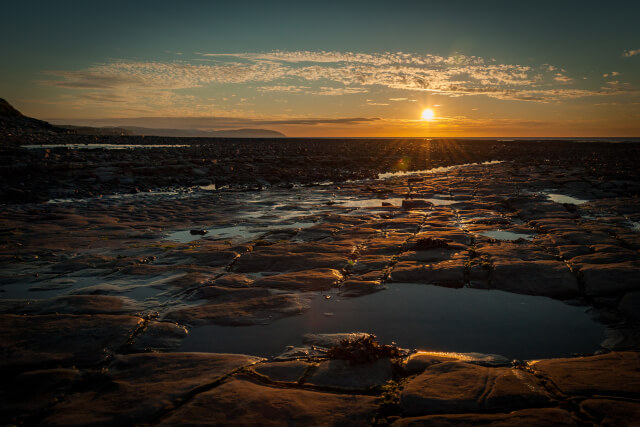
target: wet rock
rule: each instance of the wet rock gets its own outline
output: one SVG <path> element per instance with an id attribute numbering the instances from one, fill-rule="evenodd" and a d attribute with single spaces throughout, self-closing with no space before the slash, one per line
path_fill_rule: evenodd
<path id="1" fill-rule="evenodd" d="M 340 295 L 346 297 L 356 297 L 366 295 L 380 291 L 384 289 L 381 285 L 379 281 L 360 280 L 354 279 L 350 279 L 352 280 L 347 280 L 340 284 Z"/>
<path id="2" fill-rule="evenodd" d="M 426 225 L 422 228 L 420 233 L 416 234 L 414 242 L 418 242 L 426 239 L 437 242 L 438 245 L 442 245 L 446 244 L 449 249 L 460 251 L 466 249 L 471 242 L 470 236 L 461 230 L 453 228 L 453 223 L 449 221 L 446 222 L 443 227 L 433 226 L 432 222 L 428 220 Z M 418 248 L 419 250 L 422 245 L 419 245 Z"/>
<path id="3" fill-rule="evenodd" d="M 592 251 L 587 247 L 582 245 L 556 245 L 555 249 L 560 257 L 565 260 L 569 260 L 578 256 L 587 254 Z"/>
<path id="4" fill-rule="evenodd" d="M 631 401 L 600 399 L 590 399 L 583 401 L 580 405 L 580 409 L 584 412 L 588 414 L 591 418 L 599 421 L 600 425 L 605 426 L 616 426 L 631 425 L 632 420 L 640 420 L 640 403 Z"/>
<path id="5" fill-rule="evenodd" d="M 454 288 L 461 288 L 464 284 L 464 264 L 462 259 L 455 259 L 432 264 L 424 264 L 419 262 L 403 261 L 396 264 L 390 275 L 390 280 L 397 282 L 414 283 L 422 283 Z"/>
<path id="6" fill-rule="evenodd" d="M 303 346 L 290 346 L 282 353 L 273 359 L 275 361 L 286 361 L 302 359 L 310 358 L 325 357 L 326 353 L 326 349 L 312 345 L 307 345 Z"/>
<path id="7" fill-rule="evenodd" d="M 219 286 L 235 288 L 246 288 L 250 286 L 253 282 L 252 278 L 248 276 L 243 274 L 230 273 L 222 276 L 217 279 L 212 283 Z"/>
<path id="8" fill-rule="evenodd" d="M 618 310 L 626 316 L 626 317 L 635 321 L 640 321 L 640 291 L 636 291 L 625 294 L 620 301 L 618 305 Z"/>
<path id="9" fill-rule="evenodd" d="M 122 356 L 117 356 L 104 376 L 103 383 L 87 391 L 70 396 L 66 401 L 55 406 L 48 417 L 43 420 L 43 424 L 59 426 L 90 425 L 132 425 L 149 423 L 166 411 L 178 406 L 185 397 L 195 389 L 218 381 L 226 375 L 239 368 L 259 362 L 260 358 L 242 355 L 190 353 L 170 353 L 164 354 L 147 353 Z"/>
<path id="10" fill-rule="evenodd" d="M 29 291 L 53 291 L 67 289 L 73 287 L 76 281 L 72 279 L 51 279 L 29 287 Z"/>
<path id="11" fill-rule="evenodd" d="M 409 374 L 420 373 L 432 365 L 448 361 L 462 361 L 468 363 L 484 366 L 507 366 L 511 364 L 510 360 L 500 355 L 477 353 L 459 353 L 437 352 L 418 351 L 407 358 L 403 365 L 403 369 Z"/>
<path id="12" fill-rule="evenodd" d="M 400 217 L 391 219 L 385 222 L 383 225 L 386 230 L 394 231 L 402 233 L 414 233 L 418 230 L 423 220 L 422 216 L 411 215 L 406 217 Z"/>
<path id="13" fill-rule="evenodd" d="M 425 250 L 409 251 L 402 253 L 398 260 L 403 261 L 420 261 L 424 263 L 433 263 L 443 261 L 450 259 L 454 256 L 460 252 L 455 250 L 445 249 L 429 249 Z"/>
<path id="14" fill-rule="evenodd" d="M 431 366 L 421 374 L 406 384 L 401 394 L 401 406 L 407 415 L 421 415 L 439 413 L 454 413 L 514 410 L 549 405 L 549 396 L 537 383 L 534 377 L 523 371 L 510 368 L 490 368 L 458 362 L 444 362 Z"/>
<path id="15" fill-rule="evenodd" d="M 376 256 L 385 255 L 392 256 L 398 254 L 400 251 L 402 246 L 411 235 L 403 233 L 394 233 L 389 235 L 386 237 L 374 238 L 370 239 L 365 248 L 361 251 L 361 255 L 378 255 Z"/>
<path id="16" fill-rule="evenodd" d="M 391 257 L 387 255 L 365 255 L 359 257 L 355 263 L 351 268 L 351 270 L 354 274 L 358 274 L 367 273 L 372 271 L 376 271 L 384 269 L 390 263 Z"/>
<path id="17" fill-rule="evenodd" d="M 515 242 L 507 242 L 499 241 L 494 243 L 482 243 L 478 244 L 476 249 L 479 254 L 488 256 L 493 262 L 500 261 L 556 261 L 555 257 L 551 255 L 533 243 L 523 241 Z"/>
<path id="18" fill-rule="evenodd" d="M 13 372 L 28 368 L 52 366 L 91 365 L 101 362 L 112 352 L 124 345 L 143 319 L 137 317 L 117 315 L 68 315 L 36 315 L 32 316 L 0 315 L 0 350 L 3 356 L 0 362 L 0 370 Z"/>
<path id="19" fill-rule="evenodd" d="M 299 244 L 276 244 L 268 246 L 260 246 L 249 253 L 240 257 L 233 267 L 233 271 L 239 273 L 262 272 L 290 272 L 321 268 L 327 268 L 340 269 L 347 265 L 347 257 L 353 249 L 352 245 L 336 245 L 322 243 L 308 244 L 301 243 Z"/>
<path id="20" fill-rule="evenodd" d="M 320 363 L 305 383 L 317 386 L 338 388 L 346 390 L 365 390 L 373 387 L 382 385 L 391 379 L 393 370 L 391 362 L 389 358 L 381 358 L 372 363 L 358 364 L 353 364 L 344 360 L 329 360 Z"/>
<path id="21" fill-rule="evenodd" d="M 555 298 L 571 298 L 579 295 L 578 280 L 565 264 L 557 261 L 534 261 L 500 260 L 494 262 L 490 286 L 503 291 L 533 295 L 540 295 Z"/>
<path id="22" fill-rule="evenodd" d="M 350 394 L 346 395 L 315 392 L 305 390 L 267 387 L 238 376 L 211 390 L 198 395 L 191 401 L 174 412 L 160 423 L 161 427 L 189 423 L 195 425 L 204 425 L 214 423 L 220 425 L 238 424 L 236 425 L 369 425 L 373 420 L 376 408 L 375 397 Z"/>
<path id="23" fill-rule="evenodd" d="M 133 342 L 131 349 L 137 351 L 147 351 L 151 350 L 160 351 L 167 351 L 175 349 L 181 345 L 182 341 L 188 334 L 188 330 L 183 326 L 170 322 L 166 322 L 150 321 L 142 333 L 137 336 Z"/>
<path id="24" fill-rule="evenodd" d="M 432 207 L 433 205 L 432 203 L 426 200 L 416 199 L 404 199 L 406 200 L 402 200 L 402 208 L 407 209 L 423 209 Z"/>
<path id="25" fill-rule="evenodd" d="M 284 273 L 266 277 L 255 281 L 252 286 L 255 287 L 262 287 L 278 289 L 304 291 L 317 291 L 328 290 L 339 282 L 343 277 L 339 270 L 323 268 L 299 271 L 288 273 Z"/>
<path id="26" fill-rule="evenodd" d="M 517 211 L 519 217 L 526 220 L 536 220 L 548 218 L 565 218 L 570 219 L 574 218 L 574 214 L 570 213 L 560 205 L 553 202 L 525 197 L 520 198 L 511 198 L 505 201 L 508 206 Z"/>
<path id="27" fill-rule="evenodd" d="M 294 383 L 301 379 L 310 366 L 313 366 L 309 363 L 298 360 L 290 360 L 292 361 L 277 362 L 263 363 L 252 366 L 253 371 L 268 378 L 270 381 Z"/>
<path id="28" fill-rule="evenodd" d="M 244 299 L 194 306 L 190 306 L 170 311 L 164 316 L 164 320 L 172 320 L 182 324 L 197 325 L 215 324 L 224 325 L 241 325 L 264 324 L 282 317 L 299 314 L 308 309 L 309 305 L 308 297 L 291 294 L 277 294 L 267 296 Z"/>
<path id="29" fill-rule="evenodd" d="M 132 314 L 140 311 L 141 307 L 132 300 L 128 298 L 115 296 L 101 295 L 67 295 L 49 299 L 36 301 L 24 308 L 23 312 L 38 314 Z"/>
<path id="30" fill-rule="evenodd" d="M 513 426 L 535 426 L 544 427 L 567 426 L 576 426 L 580 425 L 575 421 L 570 413 L 564 410 L 555 408 L 538 408 L 536 409 L 524 409 L 511 412 L 507 414 L 480 414 L 434 415 L 410 418 L 402 418 L 392 424 L 395 427 L 400 427 L 409 426 L 413 427 L 422 426 L 448 426 L 452 427 L 463 426 L 498 426 L 502 427 Z"/>
<path id="31" fill-rule="evenodd" d="M 425 352 L 418 352 L 408 357 L 402 366 L 404 371 L 407 375 L 412 375 L 421 373 L 430 366 L 436 364 L 441 363 L 445 361 L 454 361 L 457 359 L 450 357 L 438 356 Z"/>
<path id="32" fill-rule="evenodd" d="M 581 264 L 577 266 L 583 281 L 586 295 L 591 296 L 603 296 L 621 294 L 640 290 L 640 281 L 637 280 L 640 275 L 640 262 L 636 261 L 628 261 L 624 262 L 611 264 Z"/>
<path id="33" fill-rule="evenodd" d="M 635 251 L 628 250 L 628 251 L 621 250 L 617 252 L 598 252 L 577 256 L 571 259 L 571 264 L 613 264 L 628 261 L 637 261 L 639 257 Z"/>
<path id="34" fill-rule="evenodd" d="M 5 376 L 0 387 L 0 422 L 20 424 L 28 423 L 30 418 L 52 405 L 66 394 L 82 380 L 82 374 L 78 369 L 53 369 L 32 371 L 13 376 Z"/>
<path id="35" fill-rule="evenodd" d="M 535 372 L 551 380 L 563 393 L 571 395 L 586 395 L 597 394 L 603 396 L 625 396 L 636 397 L 640 396 L 640 352 L 612 352 L 605 354 L 587 357 L 560 359 L 554 359 L 538 361 L 531 364 Z"/>
<path id="36" fill-rule="evenodd" d="M 479 289 L 490 289 L 490 284 L 491 268 L 490 264 L 481 263 L 479 264 L 472 264 L 469 269 L 469 287 Z"/>
<path id="37" fill-rule="evenodd" d="M 640 331 L 631 324 L 627 324 L 627 327 L 623 326 L 610 327 L 605 330 L 605 338 L 601 344 L 601 347 L 610 350 L 628 350 L 640 348 Z"/>
<path id="38" fill-rule="evenodd" d="M 208 230 L 198 229 L 191 229 L 190 232 L 191 235 L 204 235 L 208 233 Z"/>
<path id="39" fill-rule="evenodd" d="M 237 287 L 227 287 L 212 285 L 208 286 L 202 286 L 195 290 L 188 298 L 190 300 L 214 300 L 217 302 L 221 302 L 236 301 L 250 298 L 267 297 L 273 294 L 267 289 L 259 288 Z"/>

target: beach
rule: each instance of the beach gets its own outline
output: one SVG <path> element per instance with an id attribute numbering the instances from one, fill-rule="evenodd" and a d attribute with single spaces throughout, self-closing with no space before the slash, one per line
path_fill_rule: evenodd
<path id="1" fill-rule="evenodd" d="M 2 148 L 2 182 L 0 218 L 0 285 L 3 389 L 2 422 L 33 425 L 142 424 L 256 423 L 446 425 L 470 422 L 547 425 L 630 424 L 640 411 L 640 281 L 640 182 L 637 165 L 640 143 L 549 141 L 447 140 L 223 139 L 50 135 L 11 138 Z"/>

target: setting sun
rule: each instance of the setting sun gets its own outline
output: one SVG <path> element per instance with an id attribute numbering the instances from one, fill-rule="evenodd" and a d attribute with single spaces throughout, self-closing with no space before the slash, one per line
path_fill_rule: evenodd
<path id="1" fill-rule="evenodd" d="M 427 121 L 431 121 L 433 120 L 435 115 L 433 110 L 431 109 L 427 109 L 423 110 L 421 115 L 422 119 Z"/>

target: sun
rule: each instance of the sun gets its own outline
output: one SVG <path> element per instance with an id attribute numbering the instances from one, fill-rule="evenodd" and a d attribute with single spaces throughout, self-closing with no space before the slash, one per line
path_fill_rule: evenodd
<path id="1" fill-rule="evenodd" d="M 433 110 L 428 108 L 424 110 L 423 109 L 421 116 L 423 120 L 427 121 L 431 121 L 433 120 L 435 115 Z"/>

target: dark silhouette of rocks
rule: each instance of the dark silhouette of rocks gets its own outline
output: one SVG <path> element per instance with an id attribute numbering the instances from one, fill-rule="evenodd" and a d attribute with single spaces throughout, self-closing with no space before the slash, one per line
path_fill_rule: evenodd
<path id="1" fill-rule="evenodd" d="M 274 130 L 258 129 L 237 129 L 214 131 L 204 131 L 193 129 L 164 129 L 124 126 L 112 127 L 96 127 L 84 126 L 60 125 L 62 128 L 74 131 L 77 135 L 119 136 L 145 136 L 168 137 L 207 138 L 278 138 L 287 137 L 282 133 Z"/>
<path id="2" fill-rule="evenodd" d="M 211 131 L 204 131 L 192 129 L 161 129 L 138 127 L 123 126 L 121 128 L 127 131 L 132 135 L 156 136 L 161 137 L 193 137 L 224 138 L 278 138 L 287 137 L 282 133 L 277 131 L 264 129 L 253 129 L 249 128 Z"/>
<path id="3" fill-rule="evenodd" d="M 80 126 L 64 125 L 60 125 L 60 127 L 71 131 L 78 135 L 98 135 L 117 136 L 132 135 L 133 133 L 129 130 L 125 129 L 121 127 L 100 127 Z"/>
<path id="4" fill-rule="evenodd" d="M 53 135 L 70 133 L 70 131 L 52 125 L 48 122 L 25 116 L 17 110 L 4 99 L 0 97 L 0 144 L 14 144 L 28 143 L 33 140 L 33 136 Z"/>

